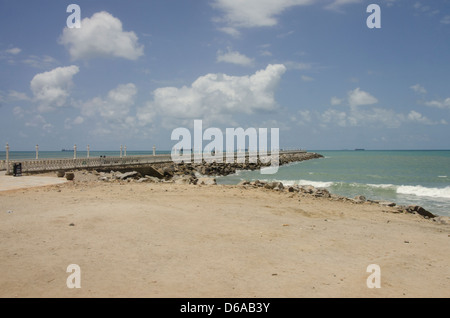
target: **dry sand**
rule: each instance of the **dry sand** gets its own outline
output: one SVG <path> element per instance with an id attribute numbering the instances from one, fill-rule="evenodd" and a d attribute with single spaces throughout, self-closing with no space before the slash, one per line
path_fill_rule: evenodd
<path id="1" fill-rule="evenodd" d="M 417 215 L 393 213 L 394 209 L 371 204 L 353 204 L 264 189 L 248 189 L 236 186 L 205 186 L 162 184 L 110 183 L 82 180 L 82 175 L 76 175 L 76 181 L 58 185 L 0 192 L 0 297 L 224 297 L 228 298 L 245 297 L 297 298 L 310 297 L 450 297 L 450 226 L 429 220 Z M 70 263 L 81 267 L 81 289 L 69 289 L 65 283 L 69 275 L 66 270 Z M 366 270 L 369 264 L 378 264 L 381 269 L 381 288 L 368 289 L 366 281 L 370 274 Z"/>

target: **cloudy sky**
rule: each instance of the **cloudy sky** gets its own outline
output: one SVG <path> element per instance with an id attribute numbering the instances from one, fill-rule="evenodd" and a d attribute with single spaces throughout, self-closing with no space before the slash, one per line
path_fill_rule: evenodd
<path id="1" fill-rule="evenodd" d="M 192 128 L 195 119 L 203 119 L 203 128 L 280 128 L 280 147 L 298 147 L 311 150 L 364 148 L 369 149 L 450 149 L 450 0 L 143 0 L 49 1 L 0 0 L 0 144 L 9 143 L 12 150 L 33 150 L 38 143 L 41 150 L 56 150 L 90 144 L 91 150 L 118 150 L 123 143 L 130 150 L 170 149 L 176 142 L 171 140 L 171 131 L 178 127 Z M 365 11 L 372 2 L 381 7 L 381 29 L 368 29 L 366 21 L 370 14 Z M 81 28 L 68 28 L 66 8 L 73 2 L 81 7 Z"/>

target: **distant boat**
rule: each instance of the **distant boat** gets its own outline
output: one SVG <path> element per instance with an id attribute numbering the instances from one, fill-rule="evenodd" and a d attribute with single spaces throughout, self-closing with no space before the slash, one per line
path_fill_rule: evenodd
<path id="1" fill-rule="evenodd" d="M 355 151 L 365 151 L 365 149 L 360 148 L 356 148 L 358 149 L 355 149 Z"/>

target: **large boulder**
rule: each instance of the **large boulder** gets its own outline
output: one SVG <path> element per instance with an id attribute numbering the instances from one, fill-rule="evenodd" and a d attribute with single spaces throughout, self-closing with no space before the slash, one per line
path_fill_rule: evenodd
<path id="1" fill-rule="evenodd" d="M 415 212 L 425 217 L 431 218 L 435 218 L 437 216 L 424 209 L 424 208 L 420 206 L 416 206 L 410 205 L 412 206 L 408 206 L 407 211 L 411 213 Z"/>

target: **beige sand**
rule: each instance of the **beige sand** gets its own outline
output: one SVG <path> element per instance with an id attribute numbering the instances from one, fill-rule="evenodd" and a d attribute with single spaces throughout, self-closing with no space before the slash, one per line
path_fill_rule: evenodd
<path id="1" fill-rule="evenodd" d="M 56 177 L 54 173 L 47 174 L 43 175 L 38 175 L 30 176 L 24 175 L 19 177 L 15 177 L 11 175 L 6 175 L 4 171 L 0 171 L 0 191 L 6 191 L 24 188 L 37 187 L 50 185 L 61 184 L 68 181 L 64 178 L 60 178 Z"/>
<path id="2" fill-rule="evenodd" d="M 0 192 L 0 297 L 276 297 L 450 297 L 450 226 L 427 220 L 417 215 L 395 214 L 394 209 L 368 204 L 352 204 L 270 190 L 225 186 L 204 186 L 161 184 L 113 184 L 81 181 L 78 175 L 77 181 L 60 185 Z M 81 269 L 81 289 L 69 289 L 66 284 L 68 264 L 78 264 Z M 370 274 L 365 271 L 370 263 L 381 267 L 381 289 L 368 289 L 366 282 Z"/>

